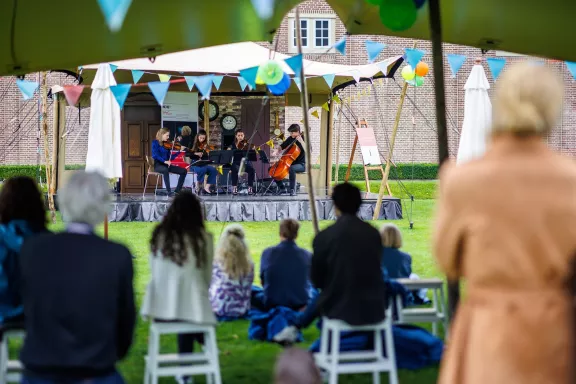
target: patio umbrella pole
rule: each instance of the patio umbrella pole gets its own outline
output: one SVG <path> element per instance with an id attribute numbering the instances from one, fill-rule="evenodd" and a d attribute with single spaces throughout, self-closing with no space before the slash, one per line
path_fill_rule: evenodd
<path id="1" fill-rule="evenodd" d="M 440 0 L 429 0 L 430 31 L 431 35 L 433 55 L 433 63 L 435 87 L 436 108 L 437 132 L 439 163 L 440 166 L 449 158 L 446 113 L 445 85 L 444 76 L 442 38 L 440 6 Z M 453 281 L 448 280 L 447 284 L 448 288 L 448 315 L 451 322 L 453 316 L 457 309 L 460 297 L 459 280 Z"/>
<path id="2" fill-rule="evenodd" d="M 300 94 L 301 98 L 301 106 L 303 111 L 304 129 L 306 136 L 305 144 L 306 162 L 306 168 L 308 183 L 308 194 L 313 227 L 315 235 L 319 232 L 318 220 L 317 215 L 313 184 L 311 158 L 311 138 L 309 126 L 308 111 L 309 110 L 307 86 L 304 75 L 304 67 L 303 64 L 299 75 L 302 86 L 302 89 Z M 296 7 L 296 28 L 297 36 L 298 54 L 302 55 L 302 38 L 301 33 L 299 7 Z"/>

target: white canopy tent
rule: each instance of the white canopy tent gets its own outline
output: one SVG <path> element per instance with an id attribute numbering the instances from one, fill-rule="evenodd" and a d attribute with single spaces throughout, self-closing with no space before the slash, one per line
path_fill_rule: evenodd
<path id="1" fill-rule="evenodd" d="M 490 99 L 488 93 L 490 86 L 483 67 L 477 62 L 473 67 L 465 86 L 465 105 L 464 118 L 457 157 L 457 164 L 461 164 L 478 158 L 484 155 L 492 118 L 492 108 Z"/>

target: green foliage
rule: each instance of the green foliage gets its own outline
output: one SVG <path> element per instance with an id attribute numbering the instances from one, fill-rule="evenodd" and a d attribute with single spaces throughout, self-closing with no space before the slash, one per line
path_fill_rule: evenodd
<path id="1" fill-rule="evenodd" d="M 44 181 L 46 175 L 45 170 L 44 164 L 39 167 L 36 165 L 0 165 L 0 180 L 6 179 L 17 176 L 27 176 L 36 179 L 39 171 L 40 176 Z M 77 170 L 84 169 L 86 165 L 72 164 L 64 166 L 66 170 Z"/>
<path id="2" fill-rule="evenodd" d="M 390 180 L 389 185 L 393 196 L 408 200 L 412 196 L 418 200 L 427 200 L 436 198 L 437 181 L 433 180 L 420 180 L 414 181 L 406 180 L 402 181 L 398 180 Z M 370 192 L 374 193 L 378 193 L 380 186 L 380 181 L 370 181 Z M 362 191 L 366 191 L 366 185 L 364 181 L 351 181 L 351 183 L 357 186 Z M 385 194 L 388 194 L 386 190 Z"/>
<path id="3" fill-rule="evenodd" d="M 433 180 L 437 179 L 438 169 L 438 164 L 428 163 L 400 163 L 395 165 L 397 167 L 392 166 L 390 171 L 389 180 Z M 351 168 L 350 177 L 349 181 L 357 181 L 365 179 L 363 165 L 359 164 L 353 164 Z M 344 181 L 347 169 L 347 164 L 340 164 L 338 177 L 339 181 Z M 380 171 L 376 170 L 372 170 L 368 172 L 369 180 L 380 180 L 382 175 Z M 333 165 L 332 170 L 333 178 L 337 167 Z M 314 168 L 319 168 L 319 165 L 314 165 Z"/>

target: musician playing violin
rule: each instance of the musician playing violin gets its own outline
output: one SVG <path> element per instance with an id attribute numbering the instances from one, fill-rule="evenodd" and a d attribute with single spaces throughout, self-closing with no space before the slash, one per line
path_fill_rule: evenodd
<path id="1" fill-rule="evenodd" d="M 227 149 L 232 150 L 250 150 L 249 146 L 244 133 L 240 128 L 235 131 L 235 138 L 233 144 Z M 237 190 L 239 171 L 241 160 L 234 158 L 230 169 L 231 175 L 231 180 L 233 188 L 233 194 L 237 195 L 238 191 Z M 248 193 L 253 195 L 253 186 L 255 178 L 255 170 L 250 162 L 245 162 L 245 170 L 248 175 Z"/>
<path id="2" fill-rule="evenodd" d="M 218 171 L 212 165 L 204 165 L 202 166 L 193 166 L 191 167 L 197 176 L 197 191 L 209 195 L 213 194 L 210 189 L 216 182 Z M 208 152 L 213 149 L 207 141 L 207 135 L 205 130 L 199 130 L 194 140 L 192 148 L 193 160 L 208 160 Z M 208 175 L 208 179 L 204 188 L 201 188 L 206 174 Z"/>
<path id="3" fill-rule="evenodd" d="M 164 148 L 163 143 L 169 140 L 170 131 L 166 128 L 162 128 L 157 131 L 156 138 L 152 143 L 152 157 L 154 160 L 154 171 L 163 175 L 166 190 L 169 196 L 173 196 L 175 194 L 180 192 L 183 186 L 187 172 L 185 169 L 177 166 L 171 165 L 171 161 L 177 156 L 177 153 L 171 155 L 171 150 Z M 169 173 L 177 174 L 179 177 L 177 185 L 174 193 L 171 191 Z"/>
<path id="4" fill-rule="evenodd" d="M 291 165 L 289 171 L 289 192 L 291 196 L 295 196 L 296 178 L 296 173 L 304 173 L 306 169 L 306 165 L 305 148 L 304 150 L 305 143 L 301 134 L 301 127 L 297 124 L 293 124 L 289 126 L 288 131 L 290 135 L 284 142 L 280 144 L 281 149 L 284 150 L 293 144 L 298 146 L 300 150 L 300 154 L 296 160 Z M 283 184 L 277 181 L 278 186 L 283 189 Z M 287 191 L 281 191 L 281 193 L 285 193 Z"/>

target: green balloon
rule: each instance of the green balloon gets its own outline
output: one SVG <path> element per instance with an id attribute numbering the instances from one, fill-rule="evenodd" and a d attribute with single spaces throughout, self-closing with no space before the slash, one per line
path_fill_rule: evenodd
<path id="1" fill-rule="evenodd" d="M 416 87 L 422 86 L 424 84 L 424 80 L 423 77 L 417 76 L 415 76 L 414 82 Z"/>
<path id="2" fill-rule="evenodd" d="M 380 18 L 384 26 L 393 31 L 403 31 L 410 28 L 415 22 L 417 18 L 417 9 L 414 0 L 380 0 Z"/>

